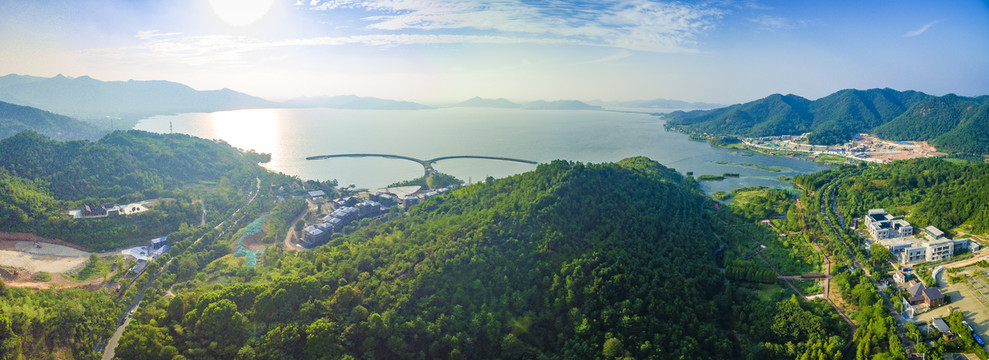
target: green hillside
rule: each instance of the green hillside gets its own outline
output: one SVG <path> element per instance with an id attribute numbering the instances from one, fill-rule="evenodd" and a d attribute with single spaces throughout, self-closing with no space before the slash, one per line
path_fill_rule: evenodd
<path id="1" fill-rule="evenodd" d="M 212 214 L 218 214 L 240 200 L 240 195 L 256 187 L 255 177 L 267 172 L 256 164 L 265 157 L 252 153 L 243 153 L 226 144 L 184 135 L 163 135 L 137 131 L 115 132 L 96 142 L 84 141 L 55 141 L 30 130 L 0 141 L 0 231 L 27 232 L 63 240 L 94 249 L 107 249 L 164 235 L 179 228 L 182 223 L 193 224 L 198 223 L 204 207 Z M 121 204 L 164 197 L 151 211 L 126 217 L 121 216 L 80 221 L 69 219 L 65 211 L 82 205 Z"/>
<path id="2" fill-rule="evenodd" d="M 743 104 L 739 104 L 714 110 L 685 112 L 678 111 L 667 115 L 667 126 L 676 128 L 687 129 L 693 132 L 705 132 L 711 134 L 733 134 L 751 137 L 756 137 L 789 134 L 799 134 L 810 131 L 814 117 L 809 113 L 808 108 L 810 101 L 799 96 L 774 94 L 763 99 Z"/>
<path id="3" fill-rule="evenodd" d="M 177 297 L 156 296 L 134 316 L 115 353 L 121 358 L 166 359 L 178 354 L 190 359 L 237 358 L 274 359 L 516 359 L 675 358 L 708 359 L 741 358 L 790 359 L 806 354 L 815 358 L 839 358 L 848 328 L 826 303 L 792 300 L 776 286 L 726 280 L 716 258 L 752 245 L 750 237 L 777 239 L 767 228 L 748 233 L 729 229 L 726 222 L 740 221 L 729 212 L 716 212 L 694 181 L 643 157 L 612 164 L 589 165 L 559 161 L 541 165 L 533 172 L 465 187 L 431 199 L 409 210 L 406 216 L 370 225 L 319 248 L 298 253 L 269 249 L 256 269 L 242 269 L 221 258 L 191 280 L 175 286 Z M 773 282 L 771 273 L 753 262 L 733 269 L 733 278 Z M 165 278 L 191 279 L 171 268 Z"/>
<path id="4" fill-rule="evenodd" d="M 978 154 L 989 153 L 989 97 L 969 98 L 949 94 L 944 96 L 925 99 L 895 119 L 875 129 L 876 134 L 883 138 L 893 140 L 919 140 L 928 141 L 936 146 L 953 151 Z"/>
<path id="5" fill-rule="evenodd" d="M 829 145 L 848 141 L 855 133 L 872 132 L 884 139 L 910 141 L 930 141 L 940 149 L 950 152 L 977 154 L 987 153 L 989 137 L 979 125 L 984 123 L 985 110 L 979 106 L 986 104 L 989 97 L 969 98 L 951 94 L 937 97 L 914 91 L 901 91 L 888 89 L 843 90 L 813 101 L 797 96 L 776 94 L 751 102 L 708 111 L 674 112 L 667 115 L 667 128 L 693 133 L 705 133 L 715 135 L 735 135 L 749 137 L 796 135 L 809 132 L 808 141 L 813 144 Z"/>
<path id="6" fill-rule="evenodd" d="M 985 233 L 989 231 L 989 164 L 959 165 L 937 159 L 916 159 L 867 168 L 845 168 L 798 176 L 795 180 L 810 188 L 816 188 L 819 184 L 841 177 L 841 191 L 838 199 L 848 218 L 860 216 L 870 209 L 879 208 L 910 213 L 908 219 L 917 228 L 933 225 L 945 231 L 960 227 L 972 233 Z"/>
<path id="7" fill-rule="evenodd" d="M 254 154 L 244 154 L 229 145 L 180 134 L 163 135 L 137 131 L 117 131 L 95 142 L 85 141 L 56 141 L 34 132 L 25 132 L 0 142 L 0 166 L 12 175 L 45 184 L 54 196 L 61 200 L 79 200 L 89 198 L 114 198 L 137 192 L 151 192 L 177 188 L 202 181 L 217 181 L 233 172 L 251 172 L 264 157 Z"/>
<path id="8" fill-rule="evenodd" d="M 0 139 L 4 139 L 26 130 L 31 130 L 57 140 L 66 140 L 85 139 L 94 140 L 100 137 L 104 132 L 90 125 L 71 118 L 35 108 L 7 103 L 0 101 Z"/>

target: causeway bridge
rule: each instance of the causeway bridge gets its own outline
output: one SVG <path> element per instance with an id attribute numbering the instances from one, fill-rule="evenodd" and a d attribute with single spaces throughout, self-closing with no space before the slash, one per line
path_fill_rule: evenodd
<path id="1" fill-rule="evenodd" d="M 538 163 L 534 161 L 514 158 L 503 157 L 472 155 L 463 155 L 445 156 L 424 160 L 412 157 L 400 155 L 384 154 L 357 153 L 351 154 L 343 154 L 321 155 L 307 157 L 306 160 L 321 160 L 334 158 L 351 157 L 377 157 L 412 161 L 418 163 L 424 167 L 424 175 L 427 179 L 427 183 L 431 183 L 430 180 L 435 171 L 432 166 L 432 164 L 442 160 L 457 159 L 477 159 L 494 160 L 516 162 L 536 165 Z"/>

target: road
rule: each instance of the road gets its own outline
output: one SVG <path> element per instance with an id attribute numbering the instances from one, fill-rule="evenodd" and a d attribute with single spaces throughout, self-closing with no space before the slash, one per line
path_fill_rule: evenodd
<path id="1" fill-rule="evenodd" d="M 295 234 L 294 226 L 298 221 L 302 220 L 309 211 L 308 202 L 304 210 L 289 223 L 288 229 L 286 235 L 284 239 L 284 245 L 286 250 L 304 250 L 305 248 L 291 241 Z"/>
<path id="2" fill-rule="evenodd" d="M 154 276 L 154 278 L 146 282 L 138 295 L 132 304 L 124 313 L 118 323 L 120 324 L 108 341 L 102 353 L 102 360 L 110 360 L 114 358 L 115 354 L 115 350 L 126 327 L 130 322 L 132 314 L 136 313 L 148 287 L 164 273 L 168 269 L 169 265 L 174 257 L 164 264 Z M 246 202 L 226 219 L 215 226 L 213 229 L 217 229 L 238 215 L 242 209 L 254 201 L 260 190 L 260 179 L 256 177 L 256 188 L 254 192 Z M 200 242 L 206 236 L 204 235 L 196 240 L 189 248 L 191 248 Z M 172 291 L 170 287 L 167 291 Z M 133 280 L 136 281 L 137 277 Z"/>

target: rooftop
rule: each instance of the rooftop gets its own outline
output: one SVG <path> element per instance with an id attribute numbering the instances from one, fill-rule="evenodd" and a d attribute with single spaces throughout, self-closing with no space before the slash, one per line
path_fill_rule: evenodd
<path id="1" fill-rule="evenodd" d="M 933 318 L 932 324 L 938 331 L 945 332 L 950 332 L 950 328 L 946 322 L 941 318 Z"/>
<path id="2" fill-rule="evenodd" d="M 942 299 L 945 297 L 943 295 L 938 289 L 934 288 L 929 288 L 924 290 L 923 291 L 925 297 L 931 300 Z"/>

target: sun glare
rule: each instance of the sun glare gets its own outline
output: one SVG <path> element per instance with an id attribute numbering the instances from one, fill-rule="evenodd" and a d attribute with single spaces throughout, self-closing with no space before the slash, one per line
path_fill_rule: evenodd
<path id="1" fill-rule="evenodd" d="M 234 26 L 244 26 L 255 22 L 263 17 L 269 10 L 274 0 L 209 0 L 209 3 L 216 15 L 225 22 Z"/>

